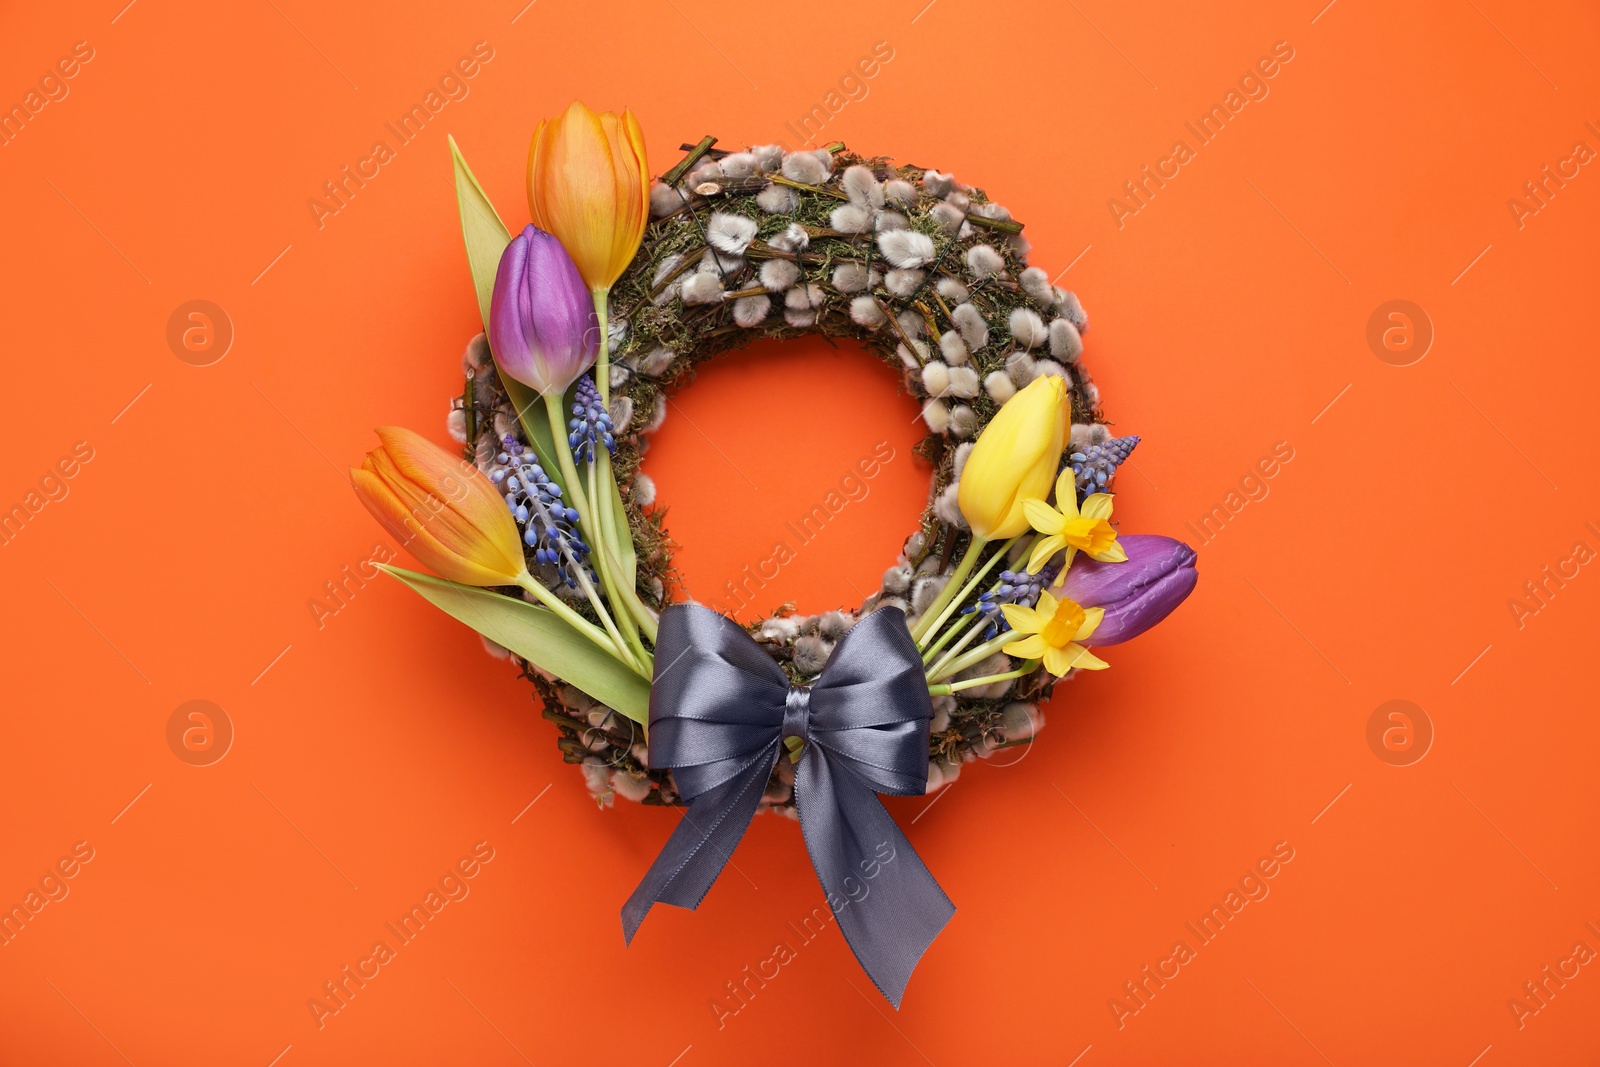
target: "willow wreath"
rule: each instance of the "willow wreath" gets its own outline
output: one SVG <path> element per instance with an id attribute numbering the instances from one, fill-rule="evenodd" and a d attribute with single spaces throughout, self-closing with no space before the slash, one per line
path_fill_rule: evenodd
<path id="1" fill-rule="evenodd" d="M 595 116 L 579 105 L 535 134 L 529 193 L 538 228 L 511 236 L 452 143 L 466 244 L 488 330 L 469 341 L 463 360 L 466 386 L 449 411 L 448 430 L 504 503 L 498 519 L 479 519 L 415 473 L 427 466 L 393 430 L 356 478 L 366 504 L 451 582 L 393 569 L 416 590 L 483 634 L 492 651 L 515 659 L 559 731 L 558 746 L 603 806 L 617 796 L 655 806 L 682 803 L 670 770 L 651 768 L 643 714 L 627 704 L 649 678 L 651 626 L 674 590 L 673 547 L 641 461 L 668 412 L 667 398 L 706 360 L 760 338 L 851 337 L 901 373 L 929 431 L 915 450 L 933 466 L 928 506 L 864 603 L 810 615 L 779 613 L 745 628 L 797 687 L 816 679 L 839 640 L 864 616 L 888 605 L 902 609 L 923 656 L 933 702 L 927 791 L 954 780 L 964 763 L 1030 742 L 1044 721 L 1039 708 L 1061 676 L 1106 666 L 1088 647 L 1124 641 L 1167 615 L 1194 585 L 1193 552 L 1167 537 L 1119 537 L 1109 522 L 1113 478 L 1140 438 L 1112 436 L 1081 357 L 1087 320 L 1078 298 L 1028 262 L 1023 226 L 983 191 L 942 172 L 855 153 L 840 144 L 788 153 L 775 144 L 724 152 L 707 136 L 656 181 L 618 182 L 618 214 L 638 210 L 641 235 L 605 282 L 606 239 L 548 224 L 562 209 L 560 181 L 573 181 L 572 143 L 559 124 Z M 520 558 L 461 576 L 458 556 L 428 557 L 432 526 L 395 516 L 406 500 L 436 495 L 480 527 L 514 518 Z M 500 615 L 512 601 L 479 588 L 518 585 L 541 633 L 558 625 L 611 645 L 612 660 L 599 669 L 566 646 L 554 654 Z M 539 309 L 568 277 L 594 294 L 589 357 L 563 378 L 555 335 L 579 336 L 576 320 Z M 794 768 L 778 759 L 760 806 L 794 816 Z M 617 175 L 616 139 L 637 132 L 629 116 L 605 116 Z M 379 485 L 400 484 L 401 506 L 375 501 Z M 618 675 L 634 686 L 615 699 L 607 688 Z"/>

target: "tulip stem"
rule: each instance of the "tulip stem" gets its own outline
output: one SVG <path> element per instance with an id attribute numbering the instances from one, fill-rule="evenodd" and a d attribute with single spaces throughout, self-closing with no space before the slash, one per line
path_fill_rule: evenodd
<path id="1" fill-rule="evenodd" d="M 930 630 L 944 619 L 943 613 L 954 597 L 959 586 L 971 571 L 983 549 L 988 542 L 984 539 L 973 536 L 954 573 L 913 629 L 912 636 L 921 645 Z"/>
<path id="2" fill-rule="evenodd" d="M 963 625 L 976 625 L 991 616 L 975 609 L 971 612 L 974 617 L 965 624 L 946 627 L 937 639 L 923 653 L 923 661 L 925 665 L 931 662 L 944 646 L 961 632 Z M 1002 583 L 998 580 L 989 585 L 989 592 L 997 591 Z M 993 614 L 1004 618 L 1000 608 L 997 604 Z"/>
<path id="3" fill-rule="evenodd" d="M 620 565 L 620 547 L 614 516 L 611 512 L 611 489 L 615 481 L 608 450 L 596 460 L 601 466 L 600 479 L 604 484 L 591 494 L 602 512 L 598 526 L 596 542 L 612 580 L 607 587 L 611 595 L 654 644 L 657 630 L 656 619 L 639 598 L 630 578 L 622 575 Z M 609 288 L 595 288 L 592 292 L 599 332 L 595 370 L 595 383 L 603 404 L 609 411 L 610 395 L 609 351 Z"/>
<path id="4" fill-rule="evenodd" d="M 657 640 L 659 622 L 655 613 L 644 603 L 635 590 L 622 581 L 618 587 L 622 603 L 644 634 L 654 644 Z M 608 563 L 617 573 L 621 573 L 621 564 L 608 552 Z"/>
<path id="5" fill-rule="evenodd" d="M 1022 534 L 1007 540 L 980 570 L 966 579 L 976 561 L 977 555 L 989 542 L 975 537 L 939 598 L 923 617 L 924 622 L 938 610 L 937 618 L 919 635 L 919 642 L 938 630 L 973 590 L 1008 552 Z M 959 584 L 960 589 L 952 593 Z"/>
<path id="6" fill-rule="evenodd" d="M 622 631 L 637 659 L 643 664 L 652 664 L 652 660 L 640 641 L 638 626 L 630 611 L 623 611 L 626 606 L 619 592 L 622 581 L 619 565 L 611 552 L 611 545 L 603 536 L 611 531 L 610 494 L 599 489 L 600 462 L 590 462 L 587 472 L 590 499 L 596 502 L 601 513 L 598 517 L 603 533 L 597 549 L 605 554 L 605 564 L 598 572 L 606 589 L 607 598 L 616 608 Z"/>
<path id="7" fill-rule="evenodd" d="M 551 425 L 554 449 L 565 487 L 572 497 L 574 508 L 578 511 L 581 526 L 588 535 L 593 549 L 591 556 L 603 584 L 609 585 L 606 580 L 606 554 L 600 537 L 602 533 L 580 481 L 571 452 L 561 396 L 553 390 L 544 395 L 546 409 Z M 576 575 L 586 595 L 614 642 L 619 658 L 647 678 L 651 675 L 646 661 L 637 661 L 583 570 L 580 566 Z"/>
<path id="8" fill-rule="evenodd" d="M 591 292 L 597 316 L 599 333 L 597 357 L 595 367 L 595 382 L 603 404 L 609 406 L 610 395 L 608 302 L 609 288 L 596 288 Z"/>
<path id="9" fill-rule="evenodd" d="M 950 695 L 965 690 L 1021 677 L 1031 673 L 1038 667 L 1040 660 L 1027 660 L 1019 668 L 1003 673 L 951 683 L 929 684 L 930 695 Z"/>

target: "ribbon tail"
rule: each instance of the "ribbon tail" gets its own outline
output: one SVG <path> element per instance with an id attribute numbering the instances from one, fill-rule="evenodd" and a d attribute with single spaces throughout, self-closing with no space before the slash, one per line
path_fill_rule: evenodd
<path id="1" fill-rule="evenodd" d="M 724 867 L 751 822 L 775 764 L 779 747 L 776 742 L 760 751 L 729 781 L 693 798 L 681 820 L 640 883 L 621 910 L 625 941 L 629 944 L 653 904 L 659 902 L 695 910 Z"/>
<path id="2" fill-rule="evenodd" d="M 859 962 L 880 991 L 898 1010 L 912 971 L 956 910 L 871 788 L 847 770 L 834 767 L 815 744 L 807 744 L 797 778 L 796 795 L 807 850 L 843 936 Z"/>

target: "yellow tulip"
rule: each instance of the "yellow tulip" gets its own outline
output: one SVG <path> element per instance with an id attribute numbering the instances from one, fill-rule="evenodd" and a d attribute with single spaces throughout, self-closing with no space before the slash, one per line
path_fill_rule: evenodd
<path id="1" fill-rule="evenodd" d="M 629 265 L 640 244 L 649 217 L 648 208 L 650 181 L 642 132 L 631 111 L 597 113 L 575 100 L 561 116 L 539 122 L 531 142 L 527 175 L 530 209 L 535 225 L 557 236 L 576 264 L 590 291 L 608 290 Z"/>
<path id="2" fill-rule="evenodd" d="M 359 499 L 387 530 L 421 562 L 446 579 L 467 585 L 482 587 L 522 584 L 528 577 L 517 526 L 500 492 L 478 469 L 412 431 L 397 427 L 377 428 L 381 446 L 368 454 L 361 467 L 349 471 Z"/>
<path id="3" fill-rule="evenodd" d="M 1065 381 L 1057 375 L 1040 376 L 1001 407 L 975 443 L 959 481 L 958 504 L 975 537 L 983 540 L 1008 539 L 1030 528 L 1023 502 L 1045 497 L 1056 474 L 1070 418 Z"/>

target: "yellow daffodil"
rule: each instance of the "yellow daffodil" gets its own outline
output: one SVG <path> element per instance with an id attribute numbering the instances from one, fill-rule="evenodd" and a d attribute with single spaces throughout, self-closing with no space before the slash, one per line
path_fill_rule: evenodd
<path id="1" fill-rule="evenodd" d="M 1084 608 L 1069 598 L 1057 599 L 1047 591 L 1042 592 L 1035 607 L 1012 604 L 1001 605 L 1006 619 L 1021 639 L 1003 646 L 1004 653 L 1021 659 L 1042 660 L 1046 671 L 1059 677 L 1074 669 L 1100 670 L 1110 666 L 1078 642 L 1091 636 L 1102 620 L 1104 612 L 1101 608 Z"/>
<path id="2" fill-rule="evenodd" d="M 1004 404 L 979 436 L 965 464 L 958 491 L 958 505 L 976 538 L 988 540 L 1012 538 L 1029 528 L 1022 507 L 1024 499 L 1043 496 L 1057 467 L 1070 418 L 1066 384 L 1060 376 L 1042 375 Z"/>
<path id="3" fill-rule="evenodd" d="M 1035 542 L 1027 568 L 1029 573 L 1038 573 L 1055 553 L 1065 548 L 1066 554 L 1061 573 L 1065 574 L 1076 552 L 1081 550 L 1099 562 L 1124 562 L 1128 558 L 1108 520 L 1112 512 L 1113 498 L 1110 494 L 1096 493 L 1086 498 L 1080 512 L 1073 473 L 1068 469 L 1061 472 L 1056 485 L 1057 506 L 1053 507 L 1036 498 L 1023 501 L 1023 510 L 1030 525 L 1042 535 Z"/>

